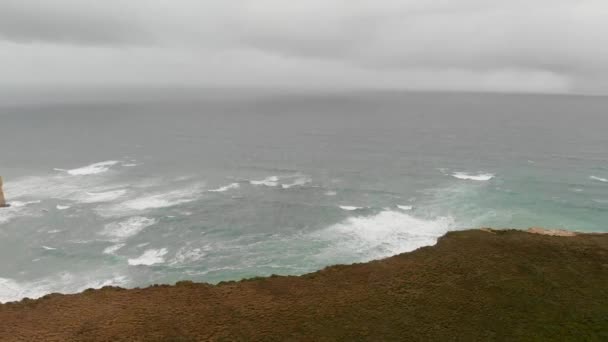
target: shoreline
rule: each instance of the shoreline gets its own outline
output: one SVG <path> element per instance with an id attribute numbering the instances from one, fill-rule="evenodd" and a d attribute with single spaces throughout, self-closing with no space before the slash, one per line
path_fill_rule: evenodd
<path id="1" fill-rule="evenodd" d="M 89 340 L 210 340 L 290 339 L 295 340 L 320 339 L 437 339 L 452 338 L 471 339 L 536 337 L 540 338 L 589 337 L 594 338 L 608 336 L 608 298 L 604 285 L 608 283 L 608 233 L 584 233 L 535 228 L 526 231 L 483 228 L 450 232 L 438 239 L 436 244 L 398 255 L 365 263 L 329 266 L 319 271 L 298 276 L 272 276 L 222 282 L 215 285 L 182 281 L 174 285 L 155 285 L 144 288 L 125 289 L 114 287 L 87 290 L 77 294 L 50 294 L 35 300 L 25 299 L 0 305 L 0 340 L 24 339 Z"/>
<path id="2" fill-rule="evenodd" d="M 93 288 L 89 288 L 76 292 L 51 292 L 40 295 L 33 298 L 27 297 L 10 301 L 0 302 L 0 305 L 13 303 L 17 303 L 23 301 L 35 301 L 47 296 L 62 295 L 76 295 L 81 294 L 86 291 L 91 291 L 100 290 L 105 287 L 114 288 L 118 288 L 122 290 L 144 289 L 157 286 L 174 286 L 178 283 L 183 282 L 190 282 L 198 284 L 204 284 L 212 286 L 216 286 L 225 283 L 247 281 L 251 279 L 257 279 L 281 276 L 294 277 L 301 277 L 321 271 L 326 268 L 336 266 L 346 266 L 384 260 L 398 255 L 411 253 L 417 251 L 417 249 L 411 251 L 362 262 L 355 262 L 348 264 L 331 264 L 317 270 L 301 274 L 297 274 L 277 275 L 273 274 L 269 275 L 253 276 L 245 278 L 224 280 L 213 283 L 203 281 L 181 280 L 174 283 L 157 283 L 144 286 L 126 287 L 111 285 Z M 468 231 L 478 230 L 494 234 L 509 230 L 518 231 L 534 234 L 552 236 L 569 237 L 588 234 L 608 234 L 601 232 L 585 232 L 554 228 L 532 227 L 526 229 L 514 228 L 499 228 L 484 227 L 468 229 L 449 231 L 445 234 L 437 238 L 435 244 L 424 246 L 417 248 L 431 247 L 435 245 L 439 240 L 451 232 Z"/>

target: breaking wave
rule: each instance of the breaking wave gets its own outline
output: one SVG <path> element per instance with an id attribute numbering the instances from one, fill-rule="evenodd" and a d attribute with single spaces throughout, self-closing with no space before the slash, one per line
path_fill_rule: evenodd
<path id="1" fill-rule="evenodd" d="M 454 220 L 450 217 L 441 217 L 430 220 L 415 217 L 402 212 L 386 210 L 372 216 L 358 216 L 349 218 L 341 222 L 324 229 L 317 233 L 320 239 L 329 241 L 329 246 L 323 254 L 323 257 L 328 257 L 334 260 L 349 262 L 354 260 L 362 262 L 394 255 L 414 250 L 420 247 L 434 245 L 439 237 L 443 235 L 454 227 Z"/>
<path id="2" fill-rule="evenodd" d="M 123 196 L 127 193 L 127 190 L 119 189 L 120 190 L 115 190 L 104 192 L 87 192 L 77 195 L 74 199 L 79 202 L 84 203 L 90 203 L 109 202 L 113 201 Z"/>
<path id="3" fill-rule="evenodd" d="M 452 176 L 458 179 L 464 180 L 483 181 L 487 181 L 493 178 L 494 178 L 494 174 L 489 173 L 485 173 L 471 174 L 463 172 L 456 172 L 452 174 Z"/>
<path id="4" fill-rule="evenodd" d="M 340 205 L 339 208 L 340 208 L 347 211 L 353 211 L 361 209 L 363 209 L 363 207 L 353 206 Z"/>
<path id="5" fill-rule="evenodd" d="M 224 192 L 232 189 L 236 189 L 240 187 L 241 186 L 237 183 L 231 183 L 231 184 L 215 189 L 207 190 L 210 192 Z"/>
<path id="6" fill-rule="evenodd" d="M 134 212 L 139 212 L 154 209 L 167 208 L 195 201 L 200 198 L 201 189 L 201 185 L 199 184 L 187 188 L 160 193 L 144 195 L 136 198 L 129 199 L 120 203 L 119 203 L 97 208 L 96 210 L 99 215 L 106 217 L 127 215 Z"/>
<path id="7" fill-rule="evenodd" d="M 147 266 L 162 263 L 165 261 L 164 257 L 168 252 L 167 248 L 163 248 L 159 249 L 153 249 L 147 250 L 140 256 L 136 258 L 128 259 L 128 264 L 132 266 L 136 266 L 140 265 Z"/>
<path id="8" fill-rule="evenodd" d="M 126 239 L 132 236 L 136 235 L 146 228 L 157 223 L 158 222 L 154 219 L 139 216 L 135 216 L 121 222 L 113 222 L 106 225 L 101 233 L 101 234 L 112 238 L 118 240 Z"/>
<path id="9" fill-rule="evenodd" d="M 589 178 L 593 180 L 599 181 L 602 182 L 608 182 L 608 179 L 600 177 L 594 176 L 590 176 Z"/>
<path id="10" fill-rule="evenodd" d="M 27 297 L 33 299 L 39 298 L 49 293 L 53 293 L 58 292 L 66 294 L 81 292 L 89 288 L 100 288 L 106 286 L 125 286 L 128 282 L 126 276 L 110 275 L 105 279 L 99 279 L 99 275 L 95 274 L 91 275 L 83 275 L 77 276 L 70 273 L 62 273 L 58 275 L 33 281 L 25 281 L 23 282 L 8 278 L 0 278 L 0 303 L 20 300 Z"/>
<path id="11" fill-rule="evenodd" d="M 288 189 L 293 187 L 306 185 L 307 183 L 311 182 L 311 179 L 306 177 L 301 177 L 296 179 L 291 183 L 287 184 L 283 184 L 280 186 L 284 189 Z"/>
<path id="12" fill-rule="evenodd" d="M 269 176 L 264 179 L 260 180 L 251 180 L 250 183 L 252 185 L 260 185 L 272 187 L 276 187 L 279 183 L 279 177 L 275 176 Z"/>
<path id="13" fill-rule="evenodd" d="M 113 166 L 120 162 L 112 160 L 110 161 L 106 161 L 92 164 L 84 167 L 67 170 L 57 168 L 54 170 L 67 172 L 69 174 L 75 176 L 90 175 L 102 173 L 107 171 Z"/>

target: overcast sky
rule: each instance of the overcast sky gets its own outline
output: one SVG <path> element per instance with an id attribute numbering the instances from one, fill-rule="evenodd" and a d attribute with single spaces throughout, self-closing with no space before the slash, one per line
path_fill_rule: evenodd
<path id="1" fill-rule="evenodd" d="M 308 0 L 304 1 L 260 0 L 0 0 L 0 84 L 7 86 L 48 85 L 119 85 L 318 88 L 394 88 L 398 89 L 582 93 L 608 94 L 608 0 Z"/>

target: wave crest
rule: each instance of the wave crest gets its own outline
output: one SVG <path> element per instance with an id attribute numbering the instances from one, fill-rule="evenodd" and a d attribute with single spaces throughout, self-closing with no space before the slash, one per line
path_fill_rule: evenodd
<path id="1" fill-rule="evenodd" d="M 374 215 L 351 217 L 327 228 L 318 233 L 322 240 L 328 240 L 330 244 L 325 254 L 332 254 L 326 257 L 347 262 L 355 260 L 364 261 L 385 257 L 410 251 L 425 246 L 434 245 L 438 238 L 453 228 L 454 220 L 450 217 L 441 217 L 429 220 L 415 217 L 400 211 L 386 210 Z"/>
<path id="2" fill-rule="evenodd" d="M 483 181 L 487 181 L 493 178 L 494 178 L 495 175 L 490 173 L 484 173 L 472 174 L 464 172 L 456 172 L 451 175 L 457 179 L 466 180 Z"/>

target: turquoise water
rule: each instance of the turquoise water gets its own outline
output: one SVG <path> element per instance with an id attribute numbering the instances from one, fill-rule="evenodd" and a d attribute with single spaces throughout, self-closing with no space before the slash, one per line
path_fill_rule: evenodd
<path id="1" fill-rule="evenodd" d="M 3 99 L 0 108 L 0 173 L 5 179 L 5 192 L 13 207 L 0 212 L 0 302 L 44 295 L 50 292 L 70 292 L 107 285 L 131 287 L 189 279 L 210 282 L 273 274 L 303 274 L 331 264 L 367 261 L 431 245 L 447 231 L 482 226 L 523 228 L 538 226 L 589 231 L 608 231 L 608 98 L 597 97 L 522 95 L 370 92 L 333 94 L 301 94 L 205 91 L 125 92 L 94 95 L 74 92 L 44 97 Z"/>

